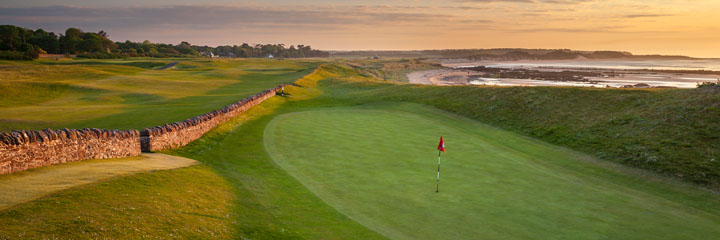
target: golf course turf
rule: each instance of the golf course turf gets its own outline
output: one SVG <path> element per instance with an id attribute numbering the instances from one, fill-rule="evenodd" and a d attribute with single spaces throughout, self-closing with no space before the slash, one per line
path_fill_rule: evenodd
<path id="1" fill-rule="evenodd" d="M 89 60 L 21 62 L 0 60 L 0 64 L 13 64 L 8 68 L 0 68 L 0 131 L 10 131 L 15 129 L 36 130 L 47 128 L 82 128 L 139 129 L 184 120 L 225 106 L 243 98 L 283 83 L 289 83 L 310 72 L 320 63 L 316 60 L 278 61 L 259 59 L 228 59 L 218 60 L 196 59 L 132 59 L 128 60 Z M 154 70 L 171 62 L 180 62 L 171 69 Z"/>
<path id="2" fill-rule="evenodd" d="M 366 239 L 386 237 L 392 239 L 655 239 L 711 239 L 719 233 L 720 211 L 716 207 L 719 201 L 715 194 L 644 172 L 608 163 L 580 153 L 488 126 L 466 118 L 423 105 L 409 103 L 368 101 L 360 92 L 354 100 L 343 96 L 350 88 L 334 84 L 363 81 L 351 72 L 330 67 L 321 69 L 299 81 L 300 87 L 287 87 L 292 96 L 272 98 L 245 114 L 240 123 L 229 123 L 184 148 L 169 152 L 198 160 L 210 166 L 236 186 L 239 202 L 234 215 L 239 235 L 255 239 L 290 238 L 321 239 Z M 445 136 L 448 152 L 444 155 L 440 193 L 434 193 L 436 145 L 440 135 Z"/>
<path id="3" fill-rule="evenodd" d="M 297 86 L 286 86 L 289 97 L 273 97 L 214 129 L 185 147 L 161 152 L 197 160 L 200 164 L 184 168 L 136 174 L 66 190 L 0 211 L 0 238 L 203 238 L 248 239 L 715 239 L 720 237 L 720 199 L 716 193 L 660 175 L 616 164 L 588 155 L 522 135 L 512 128 L 501 129 L 479 122 L 477 115 L 457 110 L 485 109 L 463 102 L 451 103 L 452 96 L 477 97 L 467 88 L 413 86 L 383 82 L 340 64 L 327 64 L 297 81 Z M 34 122 L 28 118 L 13 123 L 38 128 L 45 124 L 71 127 L 86 123 L 118 128 L 142 126 L 216 108 L 251 91 L 308 73 L 317 63 L 271 62 L 267 60 L 182 62 L 174 68 L 159 73 L 136 69 L 139 76 L 175 74 L 185 96 L 169 97 L 170 91 L 153 95 L 166 95 L 160 99 L 136 99 L 122 103 L 124 112 L 61 123 L 62 111 L 47 112 L 48 123 Z M 11 114 L 14 110 L 71 109 L 73 104 L 47 108 L 47 104 L 71 103 L 97 97 L 114 101 L 115 92 L 76 94 L 75 90 L 64 90 L 64 94 L 52 95 L 40 103 L 25 105 L 16 102 L 1 110 Z M 442 155 L 440 192 L 435 194 L 436 145 L 441 135 L 445 138 L 447 152 Z M 52 92 L 80 85 L 102 85 L 112 81 L 85 82 L 57 87 L 18 82 L 27 87 Z M 142 68 L 163 66 L 169 60 L 162 63 L 110 62 L 96 67 Z M 196 89 L 181 77 L 200 75 L 209 85 Z M 549 92 L 571 92 L 575 90 L 540 89 Z M 146 90 L 133 87 L 121 91 L 142 92 Z M 229 76 L 238 77 L 235 82 L 222 80 Z M 514 88 L 509 90 L 522 91 L 535 89 Z M 433 105 L 417 99 L 439 102 Z M 21 96 L 14 92 L 7 97 Z"/>
<path id="4" fill-rule="evenodd" d="M 265 130 L 265 145 L 274 161 L 324 201 L 352 219 L 392 239 L 551 239 L 699 239 L 720 235 L 718 211 L 707 212 L 667 199 L 652 192 L 623 183 L 614 174 L 587 161 L 587 156 L 419 105 L 409 104 L 391 104 L 359 108 L 344 108 L 290 113 L 276 117 Z M 447 149 L 442 165 L 440 193 L 435 193 L 436 144 L 440 135 L 444 136 Z"/>

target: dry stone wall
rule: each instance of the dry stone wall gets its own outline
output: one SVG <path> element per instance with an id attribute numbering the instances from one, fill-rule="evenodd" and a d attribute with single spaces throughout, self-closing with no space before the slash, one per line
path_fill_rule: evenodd
<path id="1" fill-rule="evenodd" d="M 142 151 L 149 152 L 181 147 L 201 137 L 216 126 L 225 122 L 252 107 L 275 95 L 277 91 L 284 85 L 266 90 L 220 109 L 189 119 L 182 121 L 144 129 L 141 132 L 141 141 Z"/>
<path id="2" fill-rule="evenodd" d="M 72 129 L 31 131 L 21 130 L 5 133 L 0 133 L 0 174 L 6 174 L 49 165 L 93 159 L 120 158 L 140 155 L 142 151 L 155 151 L 183 146 L 201 137 L 207 132 L 216 126 L 229 120 L 250 108 L 275 95 L 277 90 L 285 85 L 280 85 L 249 97 L 220 109 L 183 121 L 145 129 L 141 131 L 135 130 L 122 131 L 116 130 L 92 129 Z"/>
<path id="3" fill-rule="evenodd" d="M 54 130 L 46 129 L 41 131 L 15 131 L 8 133 L 0 133 L 0 174 L 6 174 L 49 165 L 92 159 L 118 158 L 141 155 L 139 131 L 135 130 L 126 131 L 95 129 L 70 129 Z"/>

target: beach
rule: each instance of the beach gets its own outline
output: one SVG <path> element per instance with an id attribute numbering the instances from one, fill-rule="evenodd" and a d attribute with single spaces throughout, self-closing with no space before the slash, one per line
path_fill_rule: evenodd
<path id="1" fill-rule="evenodd" d="M 566 60 L 526 61 L 472 61 L 453 59 L 442 61 L 443 69 L 421 71 L 408 74 L 409 83 L 441 85 L 483 85 L 506 86 L 568 86 L 591 87 L 633 88 L 694 88 L 702 82 L 713 82 L 720 81 L 720 60 L 584 60 L 580 59 L 571 61 Z M 554 73 L 573 72 L 583 75 L 590 75 L 578 81 L 571 81 L 549 78 L 538 79 L 524 78 L 493 77 L 488 73 L 476 70 L 481 66 L 496 69 L 505 69 L 509 72 L 516 71 L 530 71 L 550 74 Z"/>

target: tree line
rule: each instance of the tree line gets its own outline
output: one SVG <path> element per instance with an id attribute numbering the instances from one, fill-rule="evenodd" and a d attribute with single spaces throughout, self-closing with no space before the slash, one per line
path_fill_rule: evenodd
<path id="1" fill-rule="evenodd" d="M 102 30 L 96 33 L 83 31 L 77 28 L 68 28 L 64 34 L 57 34 L 40 29 L 35 30 L 9 25 L 0 25 L 0 59 L 21 60 L 28 60 L 37 59 L 40 54 L 66 54 L 86 58 L 104 58 L 145 57 L 221 57 L 244 58 L 262 58 L 266 57 L 291 58 L 322 57 L 330 57 L 328 52 L 313 49 L 309 46 L 301 45 L 287 47 L 283 44 L 256 44 L 252 45 L 245 43 L 241 45 L 211 47 L 193 45 L 184 41 L 177 45 L 160 43 L 153 43 L 149 41 L 137 42 L 128 41 L 122 42 L 114 42 L 109 39 L 109 34 Z"/>
<path id="2" fill-rule="evenodd" d="M 597 59 L 692 59 L 691 57 L 670 55 L 633 55 L 632 53 L 623 51 L 581 51 L 566 49 L 533 49 L 511 48 L 497 48 L 493 49 L 452 49 L 430 50 L 398 51 L 335 51 L 330 53 L 334 57 L 391 57 L 414 58 L 453 58 L 457 59 L 461 58 L 475 60 L 513 61 L 520 60 L 571 60 L 579 58 Z"/>

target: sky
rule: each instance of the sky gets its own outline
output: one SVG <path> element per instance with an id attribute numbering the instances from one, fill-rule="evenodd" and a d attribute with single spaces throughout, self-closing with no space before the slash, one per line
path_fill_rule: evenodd
<path id="1" fill-rule="evenodd" d="M 232 45 L 246 43 L 283 43 L 287 45 L 302 44 L 325 50 L 403 50 L 481 48 L 566 48 L 578 50 L 618 50 L 641 54 L 687 55 L 697 57 L 720 57 L 720 0 L 471 0 L 375 0 L 351 1 L 311 0 L 307 1 L 269 0 L 259 1 L 199 0 L 58 0 L 50 1 L 28 0 L 1 0 L 0 5 L 0 24 L 10 24 L 33 29 L 42 28 L 59 34 L 71 26 L 94 32 L 105 30 L 114 41 L 149 41 L 175 44 L 186 41 L 196 45 Z"/>

